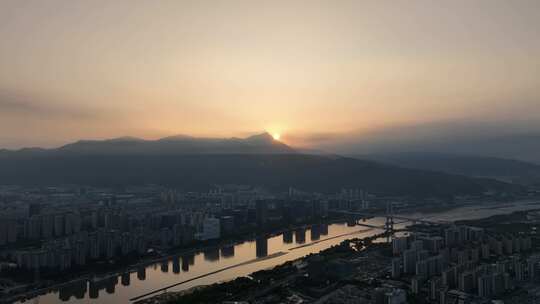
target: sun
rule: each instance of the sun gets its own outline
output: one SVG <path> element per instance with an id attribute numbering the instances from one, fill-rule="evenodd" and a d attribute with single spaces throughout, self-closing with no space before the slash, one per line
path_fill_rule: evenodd
<path id="1" fill-rule="evenodd" d="M 279 133 L 275 133 L 271 136 L 273 136 L 274 140 L 279 140 L 281 136 Z"/>

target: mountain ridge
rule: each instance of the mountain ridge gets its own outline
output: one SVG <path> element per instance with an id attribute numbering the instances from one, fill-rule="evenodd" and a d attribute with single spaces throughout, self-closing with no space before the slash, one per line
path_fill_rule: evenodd
<path id="1" fill-rule="evenodd" d="M 174 154 L 249 154 L 253 153 L 260 154 L 272 154 L 297 153 L 294 149 L 283 143 L 273 139 L 267 132 L 243 138 L 200 138 L 183 135 L 178 135 L 160 138 L 155 140 L 148 140 L 135 137 L 126 136 L 109 139 L 99 140 L 80 140 L 55 148 L 46 149 L 38 148 L 24 148 L 17 150 L 0 150 L 3 154 L 37 153 L 56 154 L 60 153 L 69 154 L 73 153 L 86 154 L 116 154 L 120 155 L 143 154 L 155 155 Z"/>
<path id="2" fill-rule="evenodd" d="M 146 184 L 150 183 L 170 185 L 191 189 L 204 189 L 214 184 L 232 183 L 257 185 L 276 190 L 285 190 L 290 187 L 324 193 L 336 193 L 343 187 L 364 189 L 370 192 L 385 195 L 410 195 L 420 197 L 467 195 L 478 195 L 490 190 L 514 192 L 520 187 L 493 180 L 479 179 L 451 174 L 406 168 L 367 160 L 360 160 L 337 155 L 306 154 L 272 138 L 270 134 L 264 133 L 245 138 L 201 139 L 186 137 L 177 137 L 164 140 L 143 140 L 126 137 L 99 141 L 79 141 L 53 149 L 30 149 L 0 153 L 0 184 L 32 184 L 43 185 L 66 184 L 111 185 Z"/>
<path id="3" fill-rule="evenodd" d="M 151 155 L 133 154 L 129 155 L 49 154 L 0 158 L 0 184 L 16 184 L 49 185 L 61 184 L 116 185 L 158 184 L 169 185 L 189 190 L 195 189 L 204 190 L 214 184 L 247 184 L 266 187 L 272 190 L 286 191 L 289 187 L 323 193 L 335 193 L 344 188 L 359 188 L 381 195 L 408 195 L 418 197 L 449 197 L 457 195 L 478 195 L 491 190 L 512 192 L 520 189 L 512 185 L 492 180 L 478 179 L 443 173 L 404 168 L 344 157 L 332 157 L 300 154 L 213 154 Z"/>
<path id="4" fill-rule="evenodd" d="M 513 182 L 527 185 L 536 184 L 540 184 L 540 165 L 535 163 L 526 161 L 506 158 L 487 156 L 429 152 L 396 152 L 392 153 L 386 153 L 350 156 L 359 159 L 369 159 L 375 161 L 408 168 L 441 172 L 463 175 L 473 177 L 480 177 L 496 179 L 508 182 Z"/>

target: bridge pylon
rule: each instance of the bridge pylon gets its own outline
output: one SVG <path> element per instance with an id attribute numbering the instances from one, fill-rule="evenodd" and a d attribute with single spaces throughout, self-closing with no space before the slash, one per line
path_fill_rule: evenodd
<path id="1" fill-rule="evenodd" d="M 394 224 L 393 209 L 393 205 L 392 203 L 388 203 L 387 206 L 386 219 L 384 227 L 385 229 L 385 233 L 387 236 L 387 242 L 390 242 L 390 237 L 393 235 L 394 231 Z"/>

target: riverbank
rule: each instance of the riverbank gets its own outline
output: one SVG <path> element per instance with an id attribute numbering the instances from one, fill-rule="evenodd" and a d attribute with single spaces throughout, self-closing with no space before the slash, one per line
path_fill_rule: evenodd
<path id="1" fill-rule="evenodd" d="M 376 284 L 379 279 L 394 284 L 400 284 L 399 280 L 395 281 L 391 280 L 389 275 L 391 262 L 395 257 L 391 254 L 391 246 L 387 243 L 371 243 L 376 239 L 384 235 L 376 235 L 360 239 L 344 240 L 340 244 L 321 251 L 265 270 L 261 270 L 244 277 L 240 277 L 226 282 L 209 285 L 187 292 L 168 292 L 138 301 L 136 304 L 166 304 L 216 303 L 224 301 L 245 301 L 250 302 L 256 300 L 262 303 L 278 303 L 280 299 L 288 299 L 290 295 L 300 295 L 303 300 L 315 301 L 322 296 L 333 296 L 333 290 L 348 286 L 364 286 L 370 282 L 376 282 L 367 289 L 374 290 L 381 286 Z M 518 235 L 525 234 L 534 236 L 539 225 L 540 213 L 540 208 L 535 208 L 503 215 L 497 214 L 471 220 L 456 221 L 455 224 L 484 228 L 486 232 L 496 235 L 504 235 L 511 234 Z M 531 250 L 523 254 L 534 255 L 540 251 L 540 244 L 536 237 Z M 430 226 L 431 232 L 440 233 L 440 226 Z M 369 251 L 373 254 L 362 255 L 362 251 Z M 411 231 L 417 231 L 415 226 L 410 226 Z M 356 269 L 349 274 L 348 268 Z M 478 211 L 486 209 L 477 207 Z M 326 273 L 324 269 L 331 272 Z"/>
<path id="2" fill-rule="evenodd" d="M 93 279 L 98 281 L 127 274 L 133 274 L 138 272 L 141 268 L 145 268 L 160 264 L 165 263 L 172 259 L 183 256 L 192 256 L 209 251 L 218 250 L 221 248 L 234 246 L 255 240 L 259 234 L 253 232 L 243 236 L 243 238 L 237 235 L 227 239 L 216 241 L 212 241 L 189 248 L 173 248 L 165 252 L 159 251 L 155 251 L 155 256 L 145 257 L 136 262 L 123 261 L 124 263 L 117 263 L 111 264 L 104 261 L 90 265 L 75 274 L 72 274 L 68 277 L 62 275 L 57 279 L 51 279 L 41 280 L 37 283 L 33 282 L 22 283 L 21 287 L 28 291 L 11 295 L 7 295 L 1 300 L 6 303 L 10 303 L 27 300 L 53 292 L 56 292 L 61 289 L 77 282 Z M 331 225 L 337 223 L 343 223 L 347 220 L 338 217 L 322 221 L 310 223 L 304 223 L 296 225 L 292 225 L 285 228 L 277 229 L 259 233 L 269 238 L 288 232 L 311 229 L 315 225 Z"/>
<path id="3" fill-rule="evenodd" d="M 124 268 L 97 274 L 92 273 L 90 279 L 106 280 L 109 276 L 112 280 L 127 277 L 128 281 L 121 284 L 115 281 L 116 289 L 107 287 L 107 292 L 100 292 L 98 300 L 96 293 L 92 298 L 92 286 L 74 287 L 87 289 L 65 296 L 70 304 L 79 303 L 124 303 L 137 296 L 181 282 L 206 274 L 215 270 L 242 263 L 259 256 L 261 249 L 264 255 L 271 255 L 278 251 L 288 251 L 289 254 L 222 271 L 222 272 L 206 276 L 172 288 L 175 293 L 201 285 L 210 285 L 216 282 L 230 281 L 239 276 L 246 276 L 261 269 L 267 269 L 310 254 L 319 252 L 357 234 L 362 235 L 373 233 L 370 231 L 358 232 L 358 227 L 351 227 L 345 224 L 345 220 L 334 220 L 326 223 L 338 222 L 342 223 L 333 227 L 330 223 L 328 237 L 320 240 L 318 238 L 312 239 L 310 228 L 312 224 L 305 224 L 276 230 L 272 233 L 267 233 L 265 238 L 258 238 L 254 232 L 241 241 L 220 241 L 208 246 L 194 248 L 172 252 L 137 263 Z M 440 218 L 450 217 L 454 220 L 459 219 L 463 216 L 475 216 L 488 217 L 490 213 L 505 212 L 507 207 L 515 203 L 506 203 L 506 207 L 501 209 L 502 203 L 488 209 L 485 204 L 465 207 L 468 213 L 462 215 L 459 211 L 462 207 L 435 214 Z M 42 295 L 38 300 L 43 304 L 58 303 L 58 293 L 62 294 L 62 286 L 68 283 L 62 283 L 49 288 L 39 289 Z M 384 225 L 384 219 L 374 218 L 366 222 L 376 225 Z M 190 255 L 188 268 L 184 269 L 184 262 L 188 263 L 181 255 Z M 295 230 L 301 231 L 303 241 L 298 241 Z M 533 203 L 525 203 L 524 207 L 529 208 L 535 207 Z M 291 231 L 287 239 L 279 234 Z M 427 214 L 419 214 L 421 218 Z M 293 251 L 289 248 L 298 248 Z M 26 299 L 34 297 L 29 295 Z"/>
<path id="4" fill-rule="evenodd" d="M 389 243 L 382 242 L 373 242 L 378 239 L 384 239 L 386 236 L 386 232 L 363 238 L 356 238 L 344 240 L 338 244 L 314 254 L 299 258 L 276 266 L 270 269 L 265 269 L 254 272 L 247 276 L 242 276 L 229 281 L 205 286 L 198 288 L 180 291 L 168 292 L 165 290 L 158 290 L 165 292 L 148 298 L 141 299 L 142 297 L 136 298 L 134 304 L 152 304 L 175 303 L 191 304 L 192 303 L 216 303 L 228 300 L 233 301 L 240 299 L 244 299 L 252 300 L 262 295 L 269 293 L 274 289 L 308 275 L 309 267 L 306 267 L 309 263 L 319 259 L 330 261 L 336 259 L 346 259 L 355 260 L 359 253 L 366 251 L 375 251 L 378 256 L 384 259 L 383 263 L 379 260 L 374 262 L 378 265 L 378 270 L 381 270 L 381 265 L 387 262 L 391 257 L 391 251 Z"/>

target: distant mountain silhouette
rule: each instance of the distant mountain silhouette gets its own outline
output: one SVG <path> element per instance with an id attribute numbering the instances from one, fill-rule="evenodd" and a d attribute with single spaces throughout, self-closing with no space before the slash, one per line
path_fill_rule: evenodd
<path id="1" fill-rule="evenodd" d="M 425 170 L 437 171 L 474 177 L 483 177 L 497 179 L 509 182 L 525 184 L 540 184 L 540 165 L 523 161 L 502 158 L 478 156 L 449 154 L 428 152 L 410 152 L 406 153 L 392 153 L 357 156 L 358 158 L 367 159 L 404 167 Z"/>
<path id="2" fill-rule="evenodd" d="M 66 184 L 111 185 L 131 185 L 152 183 L 176 186 L 187 190 L 208 189 L 210 185 L 227 183 L 258 185 L 274 190 L 285 190 L 289 187 L 324 193 L 335 193 L 344 187 L 359 188 L 381 195 L 408 195 L 418 197 L 434 196 L 445 197 L 463 194 L 479 194 L 488 190 L 513 191 L 522 188 L 497 181 L 403 168 L 334 155 L 309 155 L 296 152 L 293 148 L 273 139 L 269 134 L 262 134 L 246 138 L 214 139 L 201 139 L 183 136 L 151 141 L 131 138 L 124 138 L 100 141 L 80 141 L 55 149 L 4 151 L 0 153 L 0 184 L 26 184 L 43 185 Z"/>
<path id="3" fill-rule="evenodd" d="M 328 146 L 323 145 L 319 148 L 349 155 L 391 154 L 411 151 L 463 155 L 471 155 L 520 160 L 540 164 L 540 121 L 518 121 L 514 122 L 502 121 L 459 121 L 437 122 L 414 125 L 406 125 L 377 129 L 357 135 L 352 134 L 335 142 L 330 141 Z"/>
<path id="4" fill-rule="evenodd" d="M 295 150 L 283 143 L 275 140 L 267 132 L 246 138 L 230 138 L 226 139 L 212 138 L 198 138 L 181 135 L 168 137 L 156 140 L 147 140 L 131 137 L 123 137 L 106 140 L 81 140 L 55 149 L 41 150 L 40 152 L 51 154 L 76 154 L 99 155 L 167 155 L 190 154 L 272 154 L 295 153 Z"/>

